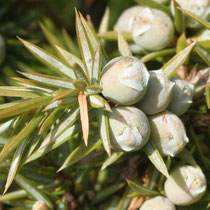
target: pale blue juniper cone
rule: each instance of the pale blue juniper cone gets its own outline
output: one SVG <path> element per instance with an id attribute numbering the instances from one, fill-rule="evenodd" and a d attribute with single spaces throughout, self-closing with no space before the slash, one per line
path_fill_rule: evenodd
<path id="1" fill-rule="evenodd" d="M 175 206 L 174 205 L 168 198 L 161 196 L 157 196 L 155 197 L 154 197 L 150 199 L 146 200 L 140 208 L 139 210 L 176 210 Z"/>
<path id="2" fill-rule="evenodd" d="M 0 66 L 3 62 L 5 57 L 6 51 L 5 41 L 3 37 L 0 35 Z"/>
<path id="3" fill-rule="evenodd" d="M 149 117 L 150 128 L 151 130 L 151 135 L 150 139 L 156 146 L 160 152 L 163 156 L 169 156 L 173 157 L 180 152 L 181 152 L 189 140 L 186 134 L 185 128 L 184 125 L 180 119 L 174 114 L 169 112 L 169 111 L 165 111 L 163 112 Z"/>
<path id="4" fill-rule="evenodd" d="M 134 42 L 140 47 L 146 50 L 153 51 L 159 50 L 164 48 L 170 43 L 174 36 L 174 26 L 172 21 L 170 17 L 165 13 L 160 10 L 154 9 L 148 7 L 138 6 L 134 6 L 124 11 L 119 18 L 114 28 L 116 30 L 122 31 L 131 32 Z"/>
<path id="5" fill-rule="evenodd" d="M 109 113 L 110 132 L 111 146 L 114 150 L 119 151 L 124 151 L 128 152 L 137 150 L 141 148 L 145 145 L 148 140 L 150 136 L 150 128 L 148 120 L 145 114 L 140 110 L 135 107 L 129 106 L 120 106 L 112 108 L 112 113 Z"/>
<path id="6" fill-rule="evenodd" d="M 174 86 L 174 82 L 171 82 L 162 70 L 157 70 L 153 71 L 149 71 L 150 75 L 147 92 L 146 93 L 142 99 L 135 105 L 142 110 L 145 114 L 150 115 L 156 114 L 161 112 L 164 111 L 169 104 L 171 100 Z"/>
<path id="7" fill-rule="evenodd" d="M 192 103 L 194 86 L 186 81 L 185 80 L 177 79 L 172 79 L 172 80 L 175 84 L 172 96 L 172 98 L 168 107 L 166 108 L 170 111 L 179 116 L 185 113 L 189 108 Z"/>
<path id="8" fill-rule="evenodd" d="M 180 6 L 181 8 L 186 10 L 205 20 L 209 20 L 210 16 L 210 0 L 176 0 L 176 1 Z M 186 16 L 186 23 L 187 27 L 192 28 L 198 28 L 202 26 L 201 24 L 194 20 L 190 17 Z M 172 10 L 173 14 L 174 12 L 174 10 L 171 2 Z"/>
<path id="9" fill-rule="evenodd" d="M 108 62 L 102 71 L 102 75 L 100 84 L 103 89 L 102 94 L 108 99 L 112 102 L 121 105 L 130 105 L 134 104 L 140 100 L 144 95 L 147 89 L 149 78 L 149 74 L 144 64 L 138 59 L 134 57 L 130 56 L 122 56 L 115 58 Z"/>
<path id="10" fill-rule="evenodd" d="M 164 187 L 166 195 L 175 205 L 185 206 L 190 205 L 196 202 L 204 195 L 207 185 L 206 181 L 205 176 L 201 170 L 201 169 L 193 167 L 194 166 L 184 165 L 186 166 L 181 166 L 174 169 L 167 180 L 166 181 Z"/>

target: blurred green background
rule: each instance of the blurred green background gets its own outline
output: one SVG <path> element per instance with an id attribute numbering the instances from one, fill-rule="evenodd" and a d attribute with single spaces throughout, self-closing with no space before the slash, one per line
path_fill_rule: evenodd
<path id="1" fill-rule="evenodd" d="M 61 42 L 66 42 L 61 35 L 61 31 L 65 31 L 72 38 L 72 42 L 70 48 L 72 47 L 71 51 L 77 54 L 73 48 L 77 48 L 77 42 L 75 38 L 76 35 L 75 30 L 75 8 L 77 8 L 85 17 L 90 14 L 91 20 L 97 29 L 107 6 L 110 8 L 110 15 L 109 28 L 111 29 L 122 11 L 129 6 L 134 5 L 134 1 L 121 0 L 120 3 L 115 0 L 104 1 L 102 0 L 0 0 L 0 36 L 4 38 L 6 53 L 1 53 L 2 61 L 0 64 L 0 85 L 14 85 L 14 81 L 9 78 L 17 76 L 16 70 L 20 70 L 28 72 L 37 72 L 46 73 L 47 69 L 41 66 L 37 69 L 37 65 L 40 65 L 34 57 L 30 55 L 24 47 L 19 41 L 16 36 L 18 36 L 24 39 L 29 40 L 48 50 L 49 46 L 39 23 L 43 23 L 55 36 L 60 38 Z M 33 68 L 35 66 L 35 71 Z"/>

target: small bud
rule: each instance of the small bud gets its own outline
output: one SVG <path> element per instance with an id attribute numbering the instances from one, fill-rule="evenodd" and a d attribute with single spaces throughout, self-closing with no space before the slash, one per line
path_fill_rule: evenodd
<path id="1" fill-rule="evenodd" d="M 172 21 L 168 15 L 160 10 L 147 7 L 139 6 L 134 6 L 124 11 L 119 18 L 115 26 L 115 30 L 131 32 L 134 42 L 142 48 L 146 50 L 152 51 L 159 50 L 165 48 L 169 44 L 172 39 L 174 35 L 174 26 Z"/>
<path id="2" fill-rule="evenodd" d="M 151 140 L 156 146 L 160 152 L 161 154 L 166 156 L 168 155 L 174 157 L 177 153 L 181 152 L 184 147 L 189 140 L 187 139 L 185 128 L 182 122 L 176 115 L 171 113 L 167 111 L 166 111 L 159 114 L 151 116 L 149 119 L 151 131 Z"/>
<path id="3" fill-rule="evenodd" d="M 0 66 L 3 62 L 5 57 L 6 51 L 6 50 L 5 47 L 6 49 L 5 42 L 2 36 L 0 34 Z"/>
<path id="4" fill-rule="evenodd" d="M 47 205 L 43 202 L 45 201 L 40 200 L 38 201 L 36 201 L 33 206 L 32 209 L 33 210 L 48 210 Z"/>
<path id="5" fill-rule="evenodd" d="M 164 186 L 167 197 L 176 205 L 184 206 L 189 205 L 190 205 L 196 202 L 202 197 L 205 192 L 206 188 L 206 181 L 205 177 L 203 173 L 200 169 L 190 166 L 185 166 L 177 167 L 177 168 L 173 170 L 169 177 L 166 181 Z"/>
<path id="6" fill-rule="evenodd" d="M 102 94 L 107 98 L 114 103 L 122 105 L 131 105 L 137 102 L 142 98 L 146 91 L 149 78 L 149 74 L 144 64 L 138 59 L 134 57 L 130 56 L 121 56 L 111 60 L 102 70 L 101 85 L 103 89 Z"/>
<path id="7" fill-rule="evenodd" d="M 150 136 L 150 128 L 148 120 L 145 114 L 140 110 L 134 107 L 128 106 L 119 106 L 114 108 L 113 107 L 112 113 L 109 113 L 110 132 L 111 146 L 114 150 L 120 151 L 128 151 L 126 152 L 138 150 L 145 145 L 145 144 L 148 140 Z"/>
<path id="8" fill-rule="evenodd" d="M 145 201 L 142 206 L 141 206 L 139 210 L 176 210 L 175 206 L 174 205 L 168 198 L 161 196 L 157 196 L 155 197 Z"/>
<path id="9" fill-rule="evenodd" d="M 210 0 L 176 0 L 176 1 L 180 6 L 181 8 L 186 10 L 205 20 L 209 20 L 210 10 Z M 196 21 L 190 17 L 186 16 L 186 25 L 190 28 L 196 28 L 201 27 L 201 24 Z"/>
<path id="10" fill-rule="evenodd" d="M 192 102 L 193 92 L 194 86 L 190 84 L 184 80 L 178 79 L 173 80 L 175 83 L 174 89 L 171 101 L 167 109 L 175 114 L 179 116 L 180 115 L 184 114 L 188 109 L 190 106 Z"/>
<path id="11" fill-rule="evenodd" d="M 142 110 L 145 114 L 150 115 L 156 114 L 160 112 L 164 111 L 170 102 L 172 95 L 174 84 L 175 83 L 171 82 L 162 70 L 158 70 L 154 71 L 149 71 L 150 75 L 147 91 L 142 100 L 135 105 Z"/>

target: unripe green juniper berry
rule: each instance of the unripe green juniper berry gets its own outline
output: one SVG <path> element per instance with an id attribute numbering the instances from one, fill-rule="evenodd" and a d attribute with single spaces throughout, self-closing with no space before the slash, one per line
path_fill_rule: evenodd
<path id="1" fill-rule="evenodd" d="M 200 18 L 207 20 L 209 20 L 210 14 L 210 0 L 176 0 L 178 4 L 179 4 L 181 8 L 187 10 L 192 13 L 199 17 Z M 190 28 L 196 28 L 201 27 L 201 24 L 194 20 L 190 17 L 186 17 L 186 25 Z M 172 10 L 173 12 L 173 9 Z"/>
<path id="2" fill-rule="evenodd" d="M 167 180 L 166 181 L 164 186 L 166 195 L 175 205 L 179 205 L 183 206 L 190 205 L 196 202 L 202 197 L 205 192 L 207 186 L 205 177 L 202 171 L 198 168 L 192 167 L 194 166 L 184 165 L 186 166 L 181 166 L 174 169 Z"/>
<path id="3" fill-rule="evenodd" d="M 130 105 L 134 104 L 140 100 L 144 95 L 146 91 L 149 78 L 149 74 L 144 64 L 138 59 L 134 57 L 130 56 L 121 56 L 111 60 L 102 70 L 101 85 L 103 89 L 102 94 L 107 98 L 114 103 L 121 105 Z"/>
<path id="4" fill-rule="evenodd" d="M 145 114 L 140 110 L 135 107 L 129 106 L 119 106 L 113 108 L 112 113 L 109 113 L 109 120 L 111 132 L 111 145 L 114 150 L 120 151 L 128 151 L 126 152 L 138 150 L 145 145 L 145 144 L 148 140 L 150 136 L 150 128 L 148 120 Z"/>
<path id="5" fill-rule="evenodd" d="M 187 135 L 186 137 L 186 133 L 184 125 L 180 119 L 174 114 L 167 111 L 163 112 L 149 117 L 150 126 L 151 130 L 151 140 L 157 147 L 161 154 L 166 156 L 168 155 L 174 157 L 177 153 L 181 152 L 188 141 L 189 141 Z"/>
<path id="6" fill-rule="evenodd" d="M 173 93 L 171 101 L 167 109 L 175 114 L 179 116 L 180 115 L 184 114 L 188 109 L 190 106 L 192 102 L 193 92 L 194 86 L 190 84 L 184 80 L 178 79 L 173 79 L 173 81 L 175 84 Z"/>
<path id="7" fill-rule="evenodd" d="M 155 197 L 154 197 L 150 199 L 146 200 L 140 208 L 139 210 L 176 210 L 175 206 L 174 205 L 168 198 L 161 196 L 157 196 Z"/>
<path id="8" fill-rule="evenodd" d="M 119 18 L 115 26 L 115 30 L 131 32 L 134 42 L 142 48 L 146 50 L 152 51 L 159 50 L 165 48 L 169 44 L 172 39 L 174 35 L 174 27 L 173 23 L 171 19 L 167 14 L 160 10 L 147 7 L 139 6 L 134 6 L 124 11 Z"/>
<path id="9" fill-rule="evenodd" d="M 145 114 L 150 115 L 156 114 L 162 111 L 164 111 L 170 102 L 172 95 L 174 84 L 175 83 L 171 82 L 162 70 L 158 70 L 154 71 L 150 71 L 150 77 L 147 91 L 143 98 L 135 105 L 142 110 Z"/>

